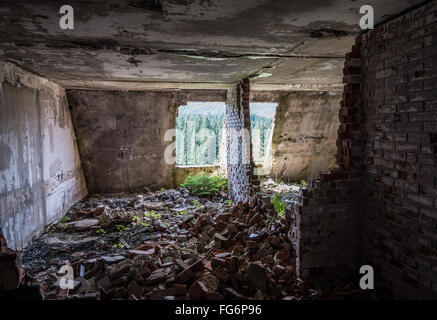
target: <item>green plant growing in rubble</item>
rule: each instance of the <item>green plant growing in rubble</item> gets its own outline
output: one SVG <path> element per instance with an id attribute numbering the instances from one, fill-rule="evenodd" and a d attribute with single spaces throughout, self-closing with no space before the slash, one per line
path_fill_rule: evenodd
<path id="1" fill-rule="evenodd" d="M 282 218 L 285 214 L 286 205 L 284 201 L 283 200 L 283 196 L 280 192 L 273 197 L 271 201 L 274 206 L 277 216 L 278 217 Z"/>
<path id="2" fill-rule="evenodd" d="M 149 219 L 159 219 L 161 218 L 161 214 L 157 213 L 154 211 L 150 211 L 145 213 L 145 217 Z"/>
<path id="3" fill-rule="evenodd" d="M 106 235 L 106 231 L 102 228 L 100 230 L 99 228 L 96 232 L 96 233 L 104 235 L 105 233 Z"/>
<path id="4" fill-rule="evenodd" d="M 193 194 L 199 196 L 213 196 L 219 194 L 220 191 L 228 191 L 228 182 L 227 178 L 220 174 L 214 175 L 208 175 L 202 172 L 194 176 L 190 175 L 186 178 L 183 184 L 180 186 L 187 189 Z"/>
<path id="5" fill-rule="evenodd" d="M 140 224 L 145 227 L 151 227 L 149 226 L 151 225 L 146 222 L 141 222 Z"/>
<path id="6" fill-rule="evenodd" d="M 70 219 L 70 218 L 66 216 L 65 216 L 60 219 L 60 223 L 65 223 L 71 220 Z"/>
<path id="7" fill-rule="evenodd" d="M 234 202 L 231 200 L 227 200 L 226 203 L 226 205 L 230 207 L 234 205 Z"/>
<path id="8" fill-rule="evenodd" d="M 136 216 L 135 215 L 132 219 L 133 222 L 139 222 L 140 221 L 140 217 Z"/>
<path id="9" fill-rule="evenodd" d="M 125 231 L 129 230 L 129 228 L 125 226 L 121 225 L 116 225 L 117 230 L 120 231 Z"/>
<path id="10" fill-rule="evenodd" d="M 113 248 L 119 248 L 124 249 L 125 247 L 125 245 L 120 242 L 118 243 L 114 245 L 113 244 Z"/>
<path id="11" fill-rule="evenodd" d="M 200 201 L 199 201 L 196 199 L 195 198 L 192 202 L 192 204 L 196 207 L 194 208 L 199 208 L 201 205 Z"/>
<path id="12" fill-rule="evenodd" d="M 160 219 L 161 218 L 161 214 L 160 214 L 153 212 L 153 214 L 152 215 L 154 219 Z"/>
<path id="13" fill-rule="evenodd" d="M 189 212 L 185 209 L 176 213 L 178 214 L 176 215 L 185 215 Z"/>
<path id="14" fill-rule="evenodd" d="M 308 184 L 308 182 L 307 181 L 302 179 L 300 182 L 300 184 L 304 189 Z"/>

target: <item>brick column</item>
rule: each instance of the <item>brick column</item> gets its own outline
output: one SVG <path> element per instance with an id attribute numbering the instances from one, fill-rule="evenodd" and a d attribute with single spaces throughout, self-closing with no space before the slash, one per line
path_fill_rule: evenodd
<path id="1" fill-rule="evenodd" d="M 253 171 L 252 148 L 250 138 L 250 113 L 249 104 L 250 84 L 249 79 L 244 79 L 228 92 L 226 108 L 226 126 L 227 158 L 227 176 L 229 181 L 230 193 L 230 197 L 236 203 L 248 203 L 253 193 L 252 180 L 253 182 Z"/>

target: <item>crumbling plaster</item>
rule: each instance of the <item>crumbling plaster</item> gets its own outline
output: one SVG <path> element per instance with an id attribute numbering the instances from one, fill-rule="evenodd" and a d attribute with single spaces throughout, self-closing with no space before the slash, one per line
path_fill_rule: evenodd
<path id="1" fill-rule="evenodd" d="M 166 141 L 165 136 L 168 131 L 175 128 L 177 107 L 184 104 L 188 101 L 225 101 L 226 91 L 221 90 L 135 91 L 67 90 L 67 93 L 78 141 L 78 144 L 88 186 L 90 192 L 119 192 L 144 190 L 144 186 L 151 190 L 174 187 L 180 182 L 181 170 L 177 170 L 174 163 L 167 163 L 165 153 L 174 141 Z"/>
<path id="2" fill-rule="evenodd" d="M 358 24 L 360 18 L 359 9 L 364 3 L 374 6 L 376 24 L 377 23 L 422 1 L 417 0 L 359 1 L 340 0 L 320 1 L 259 0 L 181 1 L 174 0 L 144 1 L 94 1 L 74 0 L 67 3 L 75 9 L 75 30 L 60 30 L 59 25 L 59 3 L 55 1 L 42 1 L 28 0 L 18 1 L 4 0 L 0 9 L 0 25 L 2 32 L 0 39 L 0 58 L 7 59 L 63 85 L 66 88 L 74 87 L 75 81 L 119 81 L 117 89 L 123 89 L 123 82 L 165 82 L 208 83 L 212 86 L 237 82 L 246 77 L 251 77 L 253 85 L 341 84 L 343 57 L 353 43 L 355 36 L 361 31 Z"/>
<path id="3" fill-rule="evenodd" d="M 251 100 L 259 102 L 277 102 L 278 106 L 275 117 L 275 125 L 272 140 L 272 166 L 269 176 L 293 182 L 318 176 L 319 174 L 335 167 L 335 162 L 337 131 L 339 123 L 338 112 L 340 107 L 341 91 L 331 90 L 333 91 L 257 91 L 251 93 Z"/>
<path id="4" fill-rule="evenodd" d="M 11 249 L 20 249 L 46 225 L 64 214 L 72 204 L 84 197 L 87 193 L 79 158 L 75 142 L 74 133 L 63 88 L 47 80 L 29 73 L 9 63 L 0 62 L 1 85 L 0 130 L 0 224 L 8 245 Z"/>
<path id="5" fill-rule="evenodd" d="M 110 192 L 139 191 L 146 187 L 153 190 L 178 186 L 188 174 L 203 171 L 208 171 L 212 168 L 198 167 L 177 168 L 175 164 L 166 163 L 164 156 L 166 149 L 171 147 L 172 141 L 164 141 L 166 131 L 175 128 L 175 123 L 177 107 L 189 101 L 226 101 L 226 90 L 217 90 L 115 91 L 89 90 L 68 90 L 67 93 L 78 141 L 78 145 L 87 182 L 90 192 Z M 251 101 L 279 103 L 273 140 L 273 166 L 269 176 L 282 178 L 292 181 L 313 177 L 333 166 L 336 149 L 335 142 L 337 136 L 338 112 L 340 105 L 341 93 L 337 91 L 325 92 L 306 91 L 302 92 L 257 91 L 251 93 Z"/>

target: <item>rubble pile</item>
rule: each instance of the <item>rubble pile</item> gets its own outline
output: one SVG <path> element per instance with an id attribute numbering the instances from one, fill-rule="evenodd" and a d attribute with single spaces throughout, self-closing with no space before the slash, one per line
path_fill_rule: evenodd
<path id="1" fill-rule="evenodd" d="M 47 232 L 29 246 L 23 254 L 23 268 L 29 278 L 41 286 L 45 299 L 93 299 L 210 300 L 235 299 L 276 300 L 317 299 L 328 295 L 326 291 L 310 289 L 308 283 L 296 279 L 294 253 L 287 236 L 293 215 L 288 211 L 282 218 L 276 215 L 269 195 L 262 194 L 245 205 L 236 205 L 222 197 L 208 200 L 190 196 L 186 190 L 180 188 L 161 192 L 135 195 L 122 195 L 109 198 L 96 196 L 79 203 L 62 220 L 49 227 Z M 68 289 L 62 289 L 61 282 L 66 275 L 60 271 L 63 265 L 70 265 L 74 272 Z"/>
<path id="2" fill-rule="evenodd" d="M 162 230 L 173 232 L 178 232 L 178 224 L 196 211 L 200 205 L 201 199 L 190 196 L 185 189 L 179 190 L 167 190 L 157 193 L 130 195 L 125 194 L 97 195 L 88 198 L 78 203 L 70 209 L 66 216 L 48 227 L 44 233 L 27 247 L 23 256 L 23 261 L 28 272 L 33 275 L 50 267 L 57 267 L 58 263 L 85 257 L 111 254 L 121 252 L 139 245 L 146 241 L 160 238 Z M 224 204 L 224 199 L 212 199 L 202 202 L 213 210 L 217 210 Z"/>
<path id="3" fill-rule="evenodd" d="M 180 188 L 161 192 L 108 198 L 96 196 L 76 205 L 63 219 L 49 228 L 45 234 L 31 244 L 23 255 L 24 270 L 42 285 L 46 299 L 72 299 L 77 298 L 102 299 L 279 299 L 295 294 L 294 254 L 287 237 L 290 221 L 289 215 L 281 219 L 276 216 L 269 196 L 259 197 L 247 205 L 234 206 L 232 202 L 221 196 L 210 200 L 190 196 L 185 189 Z M 74 289 L 61 289 L 59 285 L 62 276 L 58 270 L 67 263 L 74 269 Z"/>
<path id="4" fill-rule="evenodd" d="M 263 179 L 260 184 L 261 190 L 262 188 L 264 194 L 268 195 L 273 196 L 277 194 L 281 194 L 285 203 L 291 207 L 299 201 L 300 191 L 303 186 L 296 184 L 288 184 L 281 182 L 276 181 L 271 178 Z"/>

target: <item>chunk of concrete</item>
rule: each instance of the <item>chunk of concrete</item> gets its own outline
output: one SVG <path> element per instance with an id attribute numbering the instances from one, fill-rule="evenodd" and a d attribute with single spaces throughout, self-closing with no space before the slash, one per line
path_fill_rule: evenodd
<path id="1" fill-rule="evenodd" d="M 71 228 L 79 230 L 86 230 L 94 226 L 96 226 L 99 224 L 99 220 L 89 218 L 91 219 L 84 219 L 68 223 L 66 223 L 64 228 Z"/>

